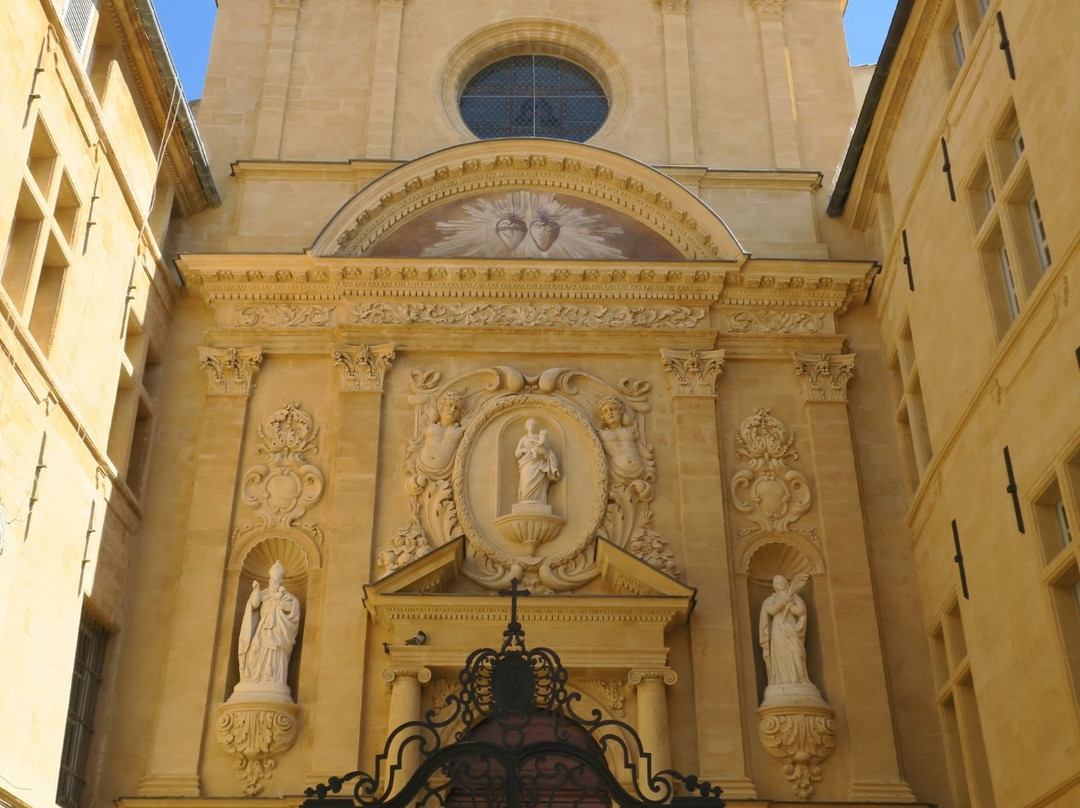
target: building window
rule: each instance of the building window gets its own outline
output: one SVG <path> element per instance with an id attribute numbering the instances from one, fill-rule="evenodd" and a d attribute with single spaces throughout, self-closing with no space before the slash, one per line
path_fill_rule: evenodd
<path id="1" fill-rule="evenodd" d="M 978 703 L 969 660 L 959 604 L 954 593 L 942 616 L 930 629 L 931 653 L 937 686 L 937 699 L 946 747 L 948 765 L 957 804 L 985 808 L 995 805 L 988 761 L 983 738 Z"/>
<path id="2" fill-rule="evenodd" d="M 44 123 L 40 116 L 35 122 L 24 172 L 0 270 L 0 283 L 42 352 L 48 356 L 53 345 L 68 268 L 73 262 L 73 252 L 79 230 L 81 202 Z"/>
<path id="3" fill-rule="evenodd" d="M 897 353 L 893 363 L 893 374 L 899 402 L 895 419 L 900 427 L 904 457 L 915 464 L 913 472 L 908 474 L 910 488 L 914 490 L 931 462 L 933 455 L 918 369 L 915 360 L 914 346 L 910 326 L 905 324 L 897 345 Z"/>
<path id="4" fill-rule="evenodd" d="M 1040 207 L 1036 196 L 1032 194 L 1027 201 L 1027 208 L 1033 235 L 1036 254 L 1041 270 L 1045 271 L 1051 264 L 1051 257 Z"/>
<path id="5" fill-rule="evenodd" d="M 954 55 L 956 60 L 957 67 L 962 67 L 966 59 L 966 54 L 960 25 L 958 21 L 954 26 L 951 33 L 951 37 Z"/>
<path id="6" fill-rule="evenodd" d="M 1080 549 L 1074 541 L 1073 526 L 1080 523 L 1080 451 L 1074 451 L 1071 458 L 1055 465 L 1049 480 L 1034 503 L 1036 527 L 1043 556 L 1044 569 L 1043 578 L 1048 588 L 1061 636 L 1065 662 L 1074 690 L 1074 699 L 1080 704 Z"/>
<path id="7" fill-rule="evenodd" d="M 1052 256 L 1041 207 L 1036 195 L 1025 150 L 1024 136 L 1014 110 L 1010 109 L 994 130 L 990 148 L 978 157 L 978 163 L 964 184 L 975 235 L 976 247 L 980 253 L 996 336 L 1001 339 L 1018 316 L 1051 264 Z"/>
<path id="8" fill-rule="evenodd" d="M 106 628 L 85 614 L 80 625 L 74 666 L 56 802 L 64 808 L 80 808 L 83 804 L 83 793 L 86 782 L 87 763 L 93 728 L 95 706 L 101 683 L 108 633 Z"/>
<path id="9" fill-rule="evenodd" d="M 462 118 L 472 133 L 481 139 L 504 137 L 542 137 L 584 142 L 597 132 L 606 120 L 609 109 L 608 98 L 599 82 L 585 69 L 567 60 L 548 55 L 524 54 L 500 60 L 483 68 L 468 81 L 458 102 Z"/>
<path id="10" fill-rule="evenodd" d="M 152 433 L 154 409 L 154 398 L 159 366 L 157 353 L 142 325 L 134 315 L 130 313 L 108 442 L 108 455 L 116 466 L 118 473 L 137 497 L 141 493 L 147 468 L 147 461 Z"/>

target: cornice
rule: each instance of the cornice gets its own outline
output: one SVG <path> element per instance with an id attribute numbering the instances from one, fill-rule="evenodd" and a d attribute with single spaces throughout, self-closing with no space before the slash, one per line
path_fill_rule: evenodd
<path id="1" fill-rule="evenodd" d="M 840 313 L 864 299 L 875 266 L 872 262 L 812 261 L 764 259 L 739 262 L 586 262 L 402 259 L 316 258 L 309 255 L 232 255 L 184 255 L 176 262 L 189 289 L 213 307 L 231 303 L 332 304 L 341 311 L 295 314 L 305 326 L 361 324 L 350 310 L 358 300 L 488 300 L 540 302 L 545 301 L 618 301 L 630 306 L 636 301 L 650 301 L 650 305 L 706 303 L 740 307 L 779 307 Z M 253 325 L 238 319 L 237 325 Z"/>
<path id="2" fill-rule="evenodd" d="M 302 161 L 249 159 L 236 161 L 231 164 L 231 173 L 237 180 L 260 181 L 314 181 L 367 183 L 404 164 L 404 161 L 392 160 L 360 159 L 344 161 Z"/>

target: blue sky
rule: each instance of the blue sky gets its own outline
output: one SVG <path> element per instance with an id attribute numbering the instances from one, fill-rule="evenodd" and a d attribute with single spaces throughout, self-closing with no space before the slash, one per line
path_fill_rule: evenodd
<path id="1" fill-rule="evenodd" d="M 195 99 L 201 96 L 213 25 L 217 10 L 215 0 L 153 0 L 161 25 L 188 98 Z M 896 4 L 896 0 L 849 0 L 845 21 L 852 64 L 871 64 L 876 62 Z"/>

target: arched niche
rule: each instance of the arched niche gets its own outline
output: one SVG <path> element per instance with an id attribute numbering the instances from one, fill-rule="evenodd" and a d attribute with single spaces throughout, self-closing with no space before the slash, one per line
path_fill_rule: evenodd
<path id="1" fill-rule="evenodd" d="M 686 188 L 655 169 L 620 154 L 573 142 L 526 138 L 487 140 L 464 144 L 429 154 L 396 168 L 361 190 L 336 213 L 309 250 L 315 256 L 392 256 L 407 250 L 412 257 L 427 254 L 432 257 L 598 260 L 691 260 L 745 262 L 748 257 L 722 219 Z M 467 239 L 464 247 L 448 245 L 446 235 L 456 236 L 472 228 L 487 231 L 487 243 Z M 560 228 L 556 239 L 543 224 L 554 221 Z M 524 235 L 513 221 L 515 213 L 525 226 Z M 572 241 L 576 249 L 565 251 Z"/>
<path id="2" fill-rule="evenodd" d="M 224 698 L 228 699 L 239 679 L 238 649 L 240 628 L 245 606 L 250 596 L 253 582 L 257 582 L 262 589 L 269 585 L 270 568 L 279 560 L 285 571 L 283 587 L 299 600 L 301 616 L 296 642 L 290 657 L 287 680 L 294 700 L 299 703 L 299 673 L 307 618 L 309 573 L 311 567 L 308 549 L 297 537 L 278 534 L 250 537 L 239 549 L 243 554 L 234 550 L 229 578 L 233 583 L 233 620 L 230 640 L 229 661 Z"/>
<path id="3" fill-rule="evenodd" d="M 822 572 L 818 565 L 788 538 L 776 537 L 757 544 L 750 555 L 745 569 L 748 603 L 750 616 L 757 700 L 761 704 L 767 683 L 767 674 L 760 644 L 760 616 L 765 601 L 773 591 L 773 577 L 780 574 L 790 581 L 801 575 L 810 576 L 799 594 L 807 606 L 806 654 L 807 674 L 826 700 L 819 617 L 814 592 L 814 576 Z"/>

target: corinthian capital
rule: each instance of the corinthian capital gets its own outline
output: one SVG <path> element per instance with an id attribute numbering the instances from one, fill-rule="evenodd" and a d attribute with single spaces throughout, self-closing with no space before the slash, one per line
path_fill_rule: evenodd
<path id="1" fill-rule="evenodd" d="M 390 343 L 378 345 L 340 345 L 335 347 L 332 354 L 334 363 L 341 369 L 341 388 L 343 392 L 383 392 L 385 376 L 392 364 L 392 360 L 395 356 L 395 346 Z"/>
<path id="2" fill-rule="evenodd" d="M 207 372 L 207 390 L 208 394 L 239 395 L 249 395 L 254 385 L 254 376 L 258 372 L 263 356 L 261 348 L 217 348 L 199 347 L 200 366 Z"/>
<path id="3" fill-rule="evenodd" d="M 664 366 L 667 371 L 673 395 L 678 396 L 710 396 L 715 395 L 716 380 L 721 374 L 725 355 L 723 350 L 699 350 L 661 349 Z"/>
<path id="4" fill-rule="evenodd" d="M 847 385 L 853 374 L 855 354 L 833 355 L 821 354 L 793 353 L 796 375 L 804 380 L 804 393 L 807 401 L 847 402 Z"/>
<path id="5" fill-rule="evenodd" d="M 752 0 L 752 7 L 761 19 L 769 19 L 782 20 L 784 15 L 785 9 L 787 4 L 787 0 Z"/>

